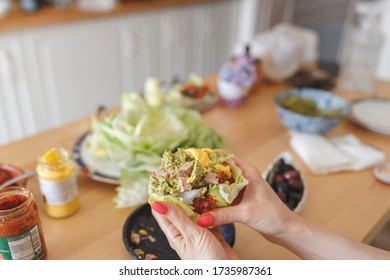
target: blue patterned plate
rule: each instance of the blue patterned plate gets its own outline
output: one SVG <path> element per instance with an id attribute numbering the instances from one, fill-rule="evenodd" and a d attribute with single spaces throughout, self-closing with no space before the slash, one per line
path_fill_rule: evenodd
<path id="1" fill-rule="evenodd" d="M 89 176 L 94 180 L 111 184 L 119 185 L 119 171 L 115 164 L 111 162 L 102 160 L 95 160 L 89 152 L 86 146 L 86 139 L 90 133 L 87 132 L 78 139 L 75 144 L 72 151 L 72 158 L 77 164 L 81 173 L 85 175 Z"/>

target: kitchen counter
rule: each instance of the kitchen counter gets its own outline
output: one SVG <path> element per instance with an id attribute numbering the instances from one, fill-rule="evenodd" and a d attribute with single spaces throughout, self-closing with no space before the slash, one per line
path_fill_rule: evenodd
<path id="1" fill-rule="evenodd" d="M 308 196 L 300 215 L 331 230 L 341 233 L 354 239 L 368 243 L 387 221 L 390 213 L 390 187 L 375 180 L 371 169 L 355 172 L 342 172 L 334 174 L 318 176 L 312 174 L 289 145 L 290 132 L 279 122 L 274 103 L 274 96 L 287 87 L 280 84 L 259 85 L 252 91 L 246 104 L 238 109 L 226 108 L 219 104 L 202 114 L 205 123 L 219 132 L 224 138 L 230 150 L 263 171 L 274 157 L 282 151 L 290 151 L 309 186 Z M 81 207 L 78 213 L 66 219 L 53 219 L 46 216 L 43 211 L 43 202 L 36 177 L 30 178 L 28 184 L 36 199 L 39 209 L 48 252 L 48 259 L 71 259 L 75 260 L 86 259 L 131 259 L 125 248 L 122 238 L 122 229 L 127 218 L 137 207 L 116 209 L 112 199 L 116 196 L 115 185 L 95 181 L 88 177 L 79 175 L 77 179 L 80 193 Z M 77 121 L 4 146 L 0 146 L 0 157 L 2 161 L 20 166 L 25 169 L 35 169 L 37 156 L 51 147 L 64 147 L 71 150 L 78 139 L 90 129 L 89 117 Z M 264 239 L 257 233 L 244 225 L 236 224 L 236 232 L 234 248 L 241 259 L 297 259 L 298 257 L 289 251 Z M 364 129 L 354 124 L 345 118 L 327 136 L 343 135 L 351 133 L 357 136 L 361 141 L 378 147 L 390 158 L 389 136 L 378 134 Z M 377 91 L 389 97 L 390 83 L 380 82 Z M 215 90 L 215 78 L 210 80 L 211 88 Z M 335 89 L 336 93 L 344 95 L 342 91 Z"/>
<path id="2" fill-rule="evenodd" d="M 120 2 L 112 11 L 106 12 L 90 12 L 82 11 L 76 8 L 58 9 L 51 7 L 46 7 L 32 13 L 25 13 L 22 11 L 14 11 L 2 18 L 0 16 L 0 32 L 7 31 L 12 31 L 35 28 L 36 27 L 50 26 L 63 23 L 68 23 L 91 19 L 97 19 L 134 13 L 139 13 L 152 10 L 163 9 L 174 7 L 179 7 L 204 3 L 218 2 L 222 0 L 134 0 L 124 3 Z"/>

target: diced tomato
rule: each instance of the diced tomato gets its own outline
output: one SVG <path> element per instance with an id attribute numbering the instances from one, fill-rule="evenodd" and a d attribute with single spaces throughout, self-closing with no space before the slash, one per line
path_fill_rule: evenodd
<path id="1" fill-rule="evenodd" d="M 235 181 L 233 177 L 227 177 L 226 173 L 222 171 L 219 171 L 217 175 L 218 177 L 219 183 L 224 183 L 225 181 L 229 181 L 230 184 L 233 184 Z"/>
<path id="2" fill-rule="evenodd" d="M 216 208 L 216 204 L 217 202 L 214 196 L 208 194 L 204 197 L 198 197 L 193 200 L 193 204 L 192 205 L 194 208 L 194 212 L 201 214 L 208 212 L 213 209 Z"/>
<path id="3" fill-rule="evenodd" d="M 209 90 L 207 85 L 197 86 L 190 84 L 188 85 L 187 85 L 181 90 L 182 94 L 191 98 L 198 99 L 203 99 Z"/>
<path id="4" fill-rule="evenodd" d="M 199 99 L 201 99 L 205 97 L 206 93 L 206 91 L 202 88 L 201 88 L 197 91 L 196 96 L 196 98 Z"/>
<path id="5" fill-rule="evenodd" d="M 188 85 L 187 87 L 187 91 L 192 94 L 195 94 L 197 90 L 197 88 L 193 85 Z"/>
<path id="6" fill-rule="evenodd" d="M 221 171 L 219 171 L 217 175 L 219 182 L 220 183 L 224 183 L 226 180 L 226 176 L 225 172 Z"/>

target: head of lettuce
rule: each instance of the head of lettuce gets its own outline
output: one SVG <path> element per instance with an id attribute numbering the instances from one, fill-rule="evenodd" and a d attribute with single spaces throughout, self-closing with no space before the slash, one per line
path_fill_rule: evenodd
<path id="1" fill-rule="evenodd" d="M 242 171 L 234 162 L 231 155 L 224 152 L 207 149 L 198 149 L 194 148 L 184 149 L 179 149 L 175 152 L 167 151 L 163 153 L 161 164 L 159 169 L 150 174 L 149 185 L 148 189 L 149 195 L 149 203 L 156 201 L 164 201 L 176 204 L 183 209 L 190 218 L 194 220 L 198 215 L 209 211 L 215 208 L 230 206 L 241 190 L 248 184 L 248 180 L 243 176 Z"/>

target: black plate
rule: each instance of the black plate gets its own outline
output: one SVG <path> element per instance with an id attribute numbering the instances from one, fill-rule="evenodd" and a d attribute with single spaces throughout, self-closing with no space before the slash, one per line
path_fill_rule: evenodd
<path id="1" fill-rule="evenodd" d="M 146 203 L 135 210 L 127 219 L 123 228 L 123 240 L 126 248 L 130 255 L 136 259 L 143 259 L 134 252 L 135 249 L 141 249 L 146 254 L 154 254 L 160 260 L 180 260 L 180 258 L 174 250 L 170 246 L 168 241 L 151 212 L 150 204 Z M 222 233 L 227 243 L 231 246 L 233 246 L 235 241 L 235 228 L 233 224 L 222 225 Z M 132 231 L 137 233 L 142 229 L 148 232 L 148 235 L 152 236 L 155 240 L 155 242 L 151 242 L 146 235 L 144 240 L 141 240 L 140 244 L 136 245 L 131 242 L 130 238 Z"/>

